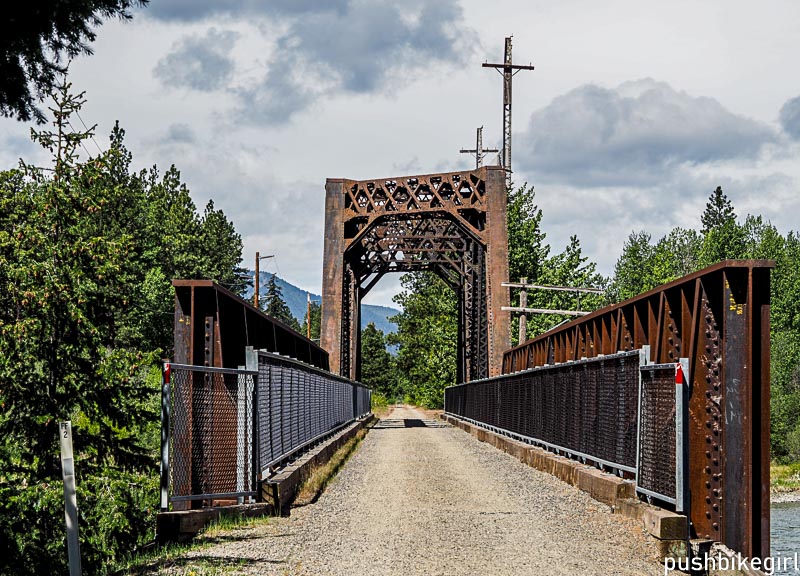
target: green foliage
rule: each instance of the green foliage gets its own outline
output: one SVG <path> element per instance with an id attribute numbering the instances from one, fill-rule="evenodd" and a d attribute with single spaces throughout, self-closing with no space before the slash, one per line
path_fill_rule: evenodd
<path id="1" fill-rule="evenodd" d="M 783 237 L 775 227 L 758 216 L 748 215 L 743 223 L 737 222 L 733 206 L 719 187 L 711 194 L 702 218 L 703 231 L 675 228 L 653 245 L 649 234 L 643 231 L 630 235 L 617 262 L 609 293 L 612 301 L 621 301 L 725 259 L 775 259 L 776 266 L 771 276 L 771 422 L 772 456 L 781 461 L 798 458 L 798 443 L 800 436 L 800 240 L 794 231 Z"/>
<path id="2" fill-rule="evenodd" d="M 7 117 L 15 116 L 22 121 L 36 120 L 40 123 L 45 122 L 45 115 L 35 106 L 35 101 L 50 93 L 57 87 L 59 78 L 67 69 L 62 63 L 79 55 L 93 53 L 88 44 L 94 41 L 97 29 L 105 18 L 116 17 L 128 20 L 131 16 L 129 9 L 134 6 L 145 6 L 149 0 L 52 0 L 45 3 L 20 3 L 14 6 L 13 14 L 8 14 L 0 28 L 0 79 L 0 114 Z"/>
<path id="3" fill-rule="evenodd" d="M 300 326 L 297 320 L 292 314 L 288 306 L 282 296 L 282 291 L 276 281 L 276 277 L 273 273 L 268 281 L 266 292 L 263 297 L 259 302 L 262 306 L 263 311 L 268 315 L 282 322 L 297 332 L 301 332 Z"/>
<path id="4" fill-rule="evenodd" d="M 418 272 L 401 276 L 402 291 L 393 300 L 402 307 L 402 312 L 390 319 L 398 325 L 397 333 L 388 335 L 388 343 L 400 345 L 396 360 L 397 372 L 400 389 L 409 403 L 436 409 L 443 405 L 443 388 L 456 383 L 457 307 L 457 296 L 438 276 L 431 272 Z"/>
<path id="5" fill-rule="evenodd" d="M 242 249 L 242 240 L 232 224 L 221 210 L 215 209 L 213 200 L 209 200 L 200 223 L 200 244 L 205 255 L 205 265 L 201 273 L 203 277 L 216 280 L 220 285 L 224 286 L 241 295 L 251 283 L 248 272 L 240 266 Z"/>
<path id="6" fill-rule="evenodd" d="M 542 262 L 540 275 L 537 281 L 545 285 L 560 286 L 605 288 L 605 279 L 596 272 L 596 264 L 588 261 L 588 257 L 583 255 L 579 239 L 573 235 L 563 252 L 556 254 Z M 599 295 L 572 292 L 568 291 L 537 290 L 528 294 L 528 307 L 552 310 L 573 310 L 590 311 L 601 307 L 605 299 Z M 530 319 L 528 325 L 528 337 L 534 337 L 569 319 L 571 317 L 551 314 L 537 314 Z"/>
<path id="7" fill-rule="evenodd" d="M 392 358 L 386 347 L 386 340 L 383 332 L 376 328 L 375 324 L 371 322 L 361 331 L 361 382 L 373 388 L 373 393 L 377 391 L 388 397 L 395 397 L 397 391 L 396 380 L 394 372 Z"/>
<path id="8" fill-rule="evenodd" d="M 541 230 L 542 212 L 535 203 L 535 192 L 532 186 L 525 185 L 509 193 L 507 213 L 509 273 L 511 281 L 517 281 L 521 278 L 527 277 L 529 282 L 535 282 L 539 280 L 545 263 L 549 255 L 550 247 L 545 242 L 545 235 Z"/>
<path id="9" fill-rule="evenodd" d="M 65 571 L 63 499 L 56 423 L 71 419 L 76 461 L 84 570 L 93 574 L 121 551 L 133 549 L 152 538 L 154 508 L 157 501 L 157 467 L 159 370 L 153 366 L 171 344 L 173 293 L 168 279 L 178 276 L 193 278 L 218 269 L 220 278 L 232 278 L 240 259 L 241 241 L 222 213 L 210 206 L 201 220 L 174 167 L 161 179 L 155 169 L 137 175 L 130 172 L 131 154 L 123 147 L 124 131 L 115 126 L 108 151 L 80 162 L 77 153 L 92 132 L 72 133 L 70 118 L 83 104 L 83 94 L 74 95 L 65 83 L 55 97 L 53 130 L 33 131 L 33 138 L 53 154 L 52 169 L 22 165 L 0 174 L 0 468 L 0 573 L 34 574 Z M 219 248 L 210 252 L 196 239 L 216 237 Z"/>
<path id="10" fill-rule="evenodd" d="M 708 200 L 705 210 L 701 217 L 702 229 L 702 234 L 708 234 L 711 230 L 725 226 L 728 222 L 735 222 L 736 216 L 732 205 L 720 186 L 718 186 L 712 193 Z"/>

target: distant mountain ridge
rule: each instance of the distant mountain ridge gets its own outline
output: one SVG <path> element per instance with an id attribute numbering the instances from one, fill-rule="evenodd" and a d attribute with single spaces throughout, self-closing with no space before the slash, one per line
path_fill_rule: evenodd
<path id="1" fill-rule="evenodd" d="M 307 295 L 310 294 L 312 302 L 321 302 L 321 296 L 304 290 L 275 275 L 277 284 L 280 288 L 284 299 L 294 317 L 301 323 L 305 317 L 307 306 Z M 363 304 L 361 308 L 361 324 L 363 329 L 371 322 L 385 334 L 397 332 L 397 325 L 387 319 L 399 313 L 399 310 L 389 307 Z M 274 274 L 269 272 L 260 272 L 260 281 L 261 294 L 263 295 L 266 285 Z M 253 287 L 248 287 L 244 297 L 248 299 L 252 299 Z M 250 278 L 254 279 L 254 271 L 249 271 Z"/>

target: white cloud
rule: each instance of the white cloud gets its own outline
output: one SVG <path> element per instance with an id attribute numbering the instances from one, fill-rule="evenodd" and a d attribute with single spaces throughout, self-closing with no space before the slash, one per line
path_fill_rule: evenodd
<path id="1" fill-rule="evenodd" d="M 685 92 L 677 91 L 665 83 L 644 79 L 609 89 L 593 85 L 584 85 L 554 99 L 551 104 L 531 115 L 527 128 L 519 137 L 517 166 L 543 180 L 590 187 L 603 186 L 651 186 L 663 181 L 668 174 L 684 164 L 692 165 L 731 159 L 747 160 L 756 158 L 762 146 L 777 137 L 769 126 L 732 113 L 712 98 L 691 96 Z"/>

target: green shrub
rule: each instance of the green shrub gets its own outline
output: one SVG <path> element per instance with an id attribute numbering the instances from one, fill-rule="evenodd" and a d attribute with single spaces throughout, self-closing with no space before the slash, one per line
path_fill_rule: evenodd
<path id="1" fill-rule="evenodd" d="M 108 470 L 105 474 L 83 477 L 77 469 L 79 526 L 82 567 L 85 574 L 102 574 L 106 565 L 113 559 L 135 550 L 153 539 L 158 500 L 158 476 Z M 32 575 L 50 572 L 64 573 L 68 570 L 64 510 L 63 484 L 58 482 L 15 488 L 8 484 L 0 486 L 0 574 Z"/>

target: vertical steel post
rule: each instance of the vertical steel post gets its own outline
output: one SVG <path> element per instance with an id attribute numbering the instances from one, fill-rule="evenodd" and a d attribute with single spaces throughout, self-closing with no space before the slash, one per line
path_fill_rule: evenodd
<path id="1" fill-rule="evenodd" d="M 687 468 L 688 462 L 688 408 L 689 358 L 681 358 L 676 365 L 675 380 L 675 400 L 676 434 L 675 453 L 676 463 L 675 469 L 676 501 L 676 511 L 685 513 L 690 510 L 689 505 L 689 493 Z"/>
<path id="2" fill-rule="evenodd" d="M 637 420 L 636 444 L 635 485 L 638 486 L 640 463 L 640 442 L 641 434 L 642 412 L 641 406 L 642 404 L 642 376 L 641 367 L 647 365 L 650 361 L 650 352 L 651 346 L 645 345 L 640 349 L 639 356 L 639 363 L 640 367 L 638 375 Z"/>
<path id="3" fill-rule="evenodd" d="M 170 396 L 170 384 L 171 370 L 169 362 L 164 362 L 162 366 L 161 414 L 161 456 L 160 479 L 160 508 L 163 513 L 169 510 L 169 490 L 170 468 L 169 456 L 170 436 L 171 405 Z"/>
<path id="4" fill-rule="evenodd" d="M 258 354 L 252 346 L 247 346 L 245 353 L 245 367 L 248 371 L 255 372 L 252 376 L 253 387 L 251 396 L 251 426 L 252 424 L 251 439 L 250 465 L 251 483 L 250 490 L 256 492 L 256 499 L 260 499 L 261 495 L 261 491 L 258 486 L 258 475 L 260 471 L 260 446 L 261 440 L 259 431 L 260 425 L 259 402 L 259 371 Z M 269 380 L 265 384 L 269 387 Z"/>
<path id="5" fill-rule="evenodd" d="M 81 576 L 81 564 L 78 534 L 78 518 L 75 475 L 71 428 L 71 420 L 59 423 L 59 432 L 65 504 L 65 515 L 70 576 Z"/>
<path id="6" fill-rule="evenodd" d="M 236 437 L 237 441 L 236 464 L 236 492 L 244 492 L 246 483 L 249 473 L 246 467 L 249 461 L 248 454 L 248 450 L 251 444 L 248 439 L 247 386 L 247 376 L 241 373 L 236 375 L 237 381 L 237 407 L 236 411 L 237 419 L 237 430 Z M 242 495 L 237 498 L 237 504 L 244 504 L 244 498 Z M 244 370 L 246 366 L 238 366 L 238 370 Z"/>
<path id="7" fill-rule="evenodd" d="M 518 343 L 521 344 L 526 341 L 527 337 L 526 322 L 527 324 L 527 314 L 523 311 L 519 317 L 519 328 Z M 527 305 L 527 290 L 526 286 L 528 278 L 524 277 L 519 280 L 523 286 L 520 291 L 520 308 L 524 309 Z"/>

